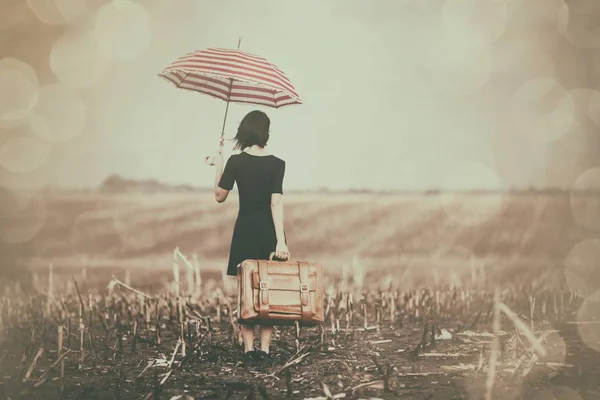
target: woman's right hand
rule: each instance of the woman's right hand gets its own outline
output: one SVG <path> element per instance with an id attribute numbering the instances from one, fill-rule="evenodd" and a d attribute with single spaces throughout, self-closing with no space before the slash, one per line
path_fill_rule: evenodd
<path id="1" fill-rule="evenodd" d="M 279 259 L 284 260 L 288 260 L 291 258 L 289 250 L 287 245 L 285 242 L 281 243 L 278 242 L 276 248 L 274 257 L 276 257 Z"/>
<path id="2" fill-rule="evenodd" d="M 223 171 L 224 160 L 223 157 L 222 153 L 219 151 L 212 156 L 212 160 L 214 167 L 215 165 L 216 170 L 220 172 Z"/>

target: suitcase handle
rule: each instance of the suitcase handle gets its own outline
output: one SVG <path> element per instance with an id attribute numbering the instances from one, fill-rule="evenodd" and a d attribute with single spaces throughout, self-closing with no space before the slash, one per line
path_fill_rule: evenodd
<path id="1" fill-rule="evenodd" d="M 275 257 L 275 252 L 271 252 L 269 256 L 269 261 L 273 261 Z M 283 259 L 283 260 L 278 258 L 278 260 L 283 261 L 288 261 L 288 259 Z"/>

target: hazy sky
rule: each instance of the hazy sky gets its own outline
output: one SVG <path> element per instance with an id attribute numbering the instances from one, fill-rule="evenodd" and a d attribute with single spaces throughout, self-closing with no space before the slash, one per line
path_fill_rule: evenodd
<path id="1" fill-rule="evenodd" d="M 216 150 L 226 103 L 200 94 L 177 89 L 157 76 L 160 70 L 185 52 L 208 47 L 235 47 L 242 36 L 242 50 L 264 56 L 285 71 L 305 103 L 281 109 L 263 109 L 272 117 L 270 151 L 287 161 L 285 188 L 352 188 L 507 187 L 550 184 L 569 187 L 586 169 L 600 165 L 600 93 L 594 90 L 600 82 L 600 28 L 581 17 L 599 9 L 591 0 L 569 10 L 561 0 L 482 0 L 381 0 L 233 1 L 173 0 L 99 1 L 62 0 L 52 7 L 54 0 L 3 0 L 0 6 L 0 58 L 9 57 L 31 64 L 32 70 L 11 59 L 0 64 L 0 130 L 0 182 L 12 186 L 49 184 L 70 187 L 95 187 L 112 172 L 133 179 L 154 178 L 164 182 L 211 186 L 214 170 L 204 165 L 204 157 Z M 231 104 L 225 137 L 232 137 L 242 116 L 257 106 Z M 30 113 L 14 114 L 17 102 L 22 110 L 35 103 Z M 15 70 L 29 78 L 25 82 L 15 75 Z M 226 142 L 226 155 L 231 154 L 231 143 Z"/>

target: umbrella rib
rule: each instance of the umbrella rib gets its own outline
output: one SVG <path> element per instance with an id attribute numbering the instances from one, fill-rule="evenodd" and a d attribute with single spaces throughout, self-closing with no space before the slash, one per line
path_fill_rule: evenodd
<path id="1" fill-rule="evenodd" d="M 187 69 L 179 69 L 177 70 L 163 71 L 160 75 L 171 74 L 181 74 L 185 73 L 185 79 L 189 79 L 216 78 L 221 78 L 229 80 L 233 79 L 233 82 L 238 82 L 258 86 L 268 90 L 270 94 L 285 94 L 298 101 L 300 101 L 299 97 L 285 88 L 277 88 L 268 85 L 261 82 L 245 78 L 246 79 L 240 79 L 236 77 L 227 76 L 222 74 L 218 74 L 205 72 L 200 72 Z"/>
<path id="2" fill-rule="evenodd" d="M 233 77 L 224 73 L 220 73 L 194 70 L 193 68 L 175 68 L 171 69 L 167 69 L 161 73 L 170 72 L 172 73 L 177 72 L 184 72 L 188 75 L 195 76 L 218 77 L 229 79 L 234 79 L 234 81 L 243 82 L 256 85 L 267 88 L 272 90 L 276 88 L 279 91 L 287 93 L 296 98 L 299 96 L 283 85 L 280 84 L 274 85 L 262 82 L 258 79 L 244 76 L 243 78 L 239 77 L 240 76 Z"/>
<path id="3" fill-rule="evenodd" d="M 223 142 L 224 132 L 225 128 L 228 111 L 233 84 L 234 79 L 230 77 L 230 82 L 229 89 L 226 101 L 226 108 L 223 123 L 221 137 L 221 145 Z"/>

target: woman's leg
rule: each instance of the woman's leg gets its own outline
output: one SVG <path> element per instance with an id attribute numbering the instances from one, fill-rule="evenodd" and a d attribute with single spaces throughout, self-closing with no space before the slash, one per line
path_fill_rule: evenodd
<path id="1" fill-rule="evenodd" d="M 251 325 L 240 324 L 240 329 L 244 346 L 244 352 L 254 351 L 254 327 L 255 326 Z"/>
<path id="2" fill-rule="evenodd" d="M 249 324 L 239 323 L 240 332 L 241 334 L 244 347 L 244 352 L 246 353 L 254 350 L 254 325 Z M 232 276 L 228 283 L 237 286 L 237 293 L 240 290 L 239 285 L 235 285 L 240 282 L 239 281 L 236 276 Z M 238 308 L 237 312 L 239 317 L 240 310 Z"/>
<path id="3" fill-rule="evenodd" d="M 261 350 L 269 354 L 269 350 L 271 339 L 273 332 L 273 326 L 261 326 L 260 329 L 260 342 Z"/>

